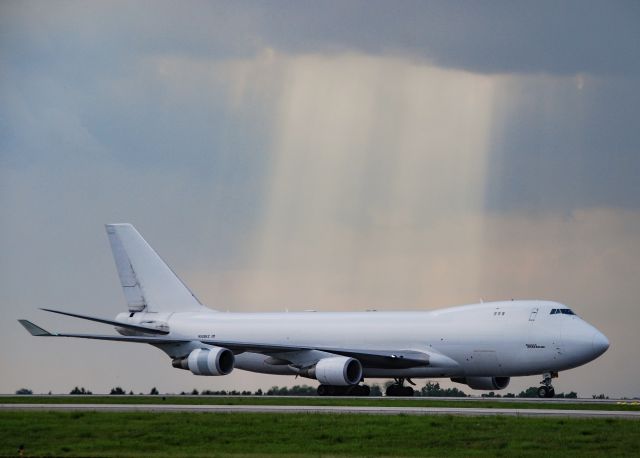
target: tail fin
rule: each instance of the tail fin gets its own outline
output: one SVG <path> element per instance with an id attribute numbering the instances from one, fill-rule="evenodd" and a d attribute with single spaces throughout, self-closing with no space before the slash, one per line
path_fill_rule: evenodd
<path id="1" fill-rule="evenodd" d="M 164 312 L 195 311 L 202 310 L 203 306 L 195 296 L 158 255 L 131 224 L 107 224 L 106 229 L 123 291 L 129 307 L 129 311 L 136 312 L 144 310 L 152 312 Z"/>

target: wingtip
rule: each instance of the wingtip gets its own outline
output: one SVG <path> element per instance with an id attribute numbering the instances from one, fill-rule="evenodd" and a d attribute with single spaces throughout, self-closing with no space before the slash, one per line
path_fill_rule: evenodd
<path id="1" fill-rule="evenodd" d="M 53 336 L 53 334 L 25 319 L 18 319 L 19 323 L 33 336 Z"/>

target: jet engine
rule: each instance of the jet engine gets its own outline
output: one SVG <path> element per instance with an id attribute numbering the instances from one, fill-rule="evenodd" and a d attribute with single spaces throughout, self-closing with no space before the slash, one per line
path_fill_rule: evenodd
<path id="1" fill-rule="evenodd" d="M 216 347 L 201 349 L 195 349 L 186 357 L 174 359 L 172 363 L 173 367 L 189 370 L 196 375 L 202 375 L 215 376 L 226 375 L 232 372 L 235 362 L 235 358 L 232 352 L 226 348 Z"/>
<path id="2" fill-rule="evenodd" d="M 510 377 L 458 377 L 456 378 L 451 378 L 451 381 L 468 385 L 471 388 L 477 390 L 500 390 L 505 389 L 508 385 L 510 381 Z"/>
<path id="3" fill-rule="evenodd" d="M 363 371 L 361 363 L 357 360 L 353 358 L 345 357 L 331 357 L 322 359 L 316 363 L 313 367 L 301 372 L 300 375 L 316 379 L 323 384 L 338 386 L 356 385 L 361 381 Z"/>

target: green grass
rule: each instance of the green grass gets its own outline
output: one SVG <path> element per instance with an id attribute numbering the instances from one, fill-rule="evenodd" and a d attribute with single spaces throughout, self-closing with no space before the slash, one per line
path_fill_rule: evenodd
<path id="1" fill-rule="evenodd" d="M 26 456 L 214 456 L 219 455 L 256 456 L 286 455 L 293 456 L 469 456 L 627 456 L 640 454 L 640 421 L 618 419 L 555 419 L 496 417 L 411 416 L 301 414 L 219 413 L 150 413 L 1 411 L 0 416 L 0 456 L 15 456 L 18 445 L 24 444 Z"/>
<path id="2" fill-rule="evenodd" d="M 318 406 L 377 406 L 400 407 L 410 406 L 417 407 L 472 407 L 495 408 L 526 408 L 549 409 L 636 411 L 640 410 L 640 405 L 605 404 L 572 402 L 568 403 L 554 403 L 518 401 L 502 402 L 485 399 L 471 402 L 455 400 L 439 400 L 415 398 L 406 399 L 366 398 L 333 398 L 311 397 L 278 397 L 266 396 L 244 397 L 210 396 L 164 396 L 147 396 L 124 395 L 118 396 L 66 396 L 66 397 L 44 395 L 40 396 L 22 396 L 0 397 L 0 403 L 53 403 L 124 404 L 195 404 L 228 405 L 295 405 Z"/>

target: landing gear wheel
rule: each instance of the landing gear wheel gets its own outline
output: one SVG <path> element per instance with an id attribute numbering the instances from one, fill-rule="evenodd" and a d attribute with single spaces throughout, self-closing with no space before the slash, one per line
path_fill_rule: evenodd
<path id="1" fill-rule="evenodd" d="M 542 386 L 538 388 L 538 397 L 541 398 L 545 398 L 549 397 L 548 394 L 549 390 L 547 386 Z"/>
<path id="2" fill-rule="evenodd" d="M 386 396 L 409 397 L 414 396 L 414 389 L 408 386 L 403 386 L 404 379 L 400 379 L 395 383 L 388 386 L 385 392 Z"/>
<path id="3" fill-rule="evenodd" d="M 415 393 L 413 388 L 406 386 L 407 387 L 402 387 L 402 392 L 401 396 L 409 397 L 413 397 Z"/>
<path id="4" fill-rule="evenodd" d="M 543 398 L 553 398 L 555 395 L 555 391 L 553 387 L 544 385 L 538 388 L 538 397 Z"/>
<path id="5" fill-rule="evenodd" d="M 335 391 L 336 391 L 334 386 L 322 384 L 318 386 L 317 390 L 317 394 L 320 396 L 332 396 L 336 394 Z"/>
<path id="6" fill-rule="evenodd" d="M 322 384 L 318 386 L 317 391 L 318 396 L 370 396 L 370 387 L 366 385 L 360 385 L 338 386 Z"/>
<path id="7" fill-rule="evenodd" d="M 370 394 L 370 387 L 366 385 L 353 385 L 349 387 L 345 393 L 346 396 L 354 396 L 358 397 L 369 396 Z"/>
<path id="8" fill-rule="evenodd" d="M 538 390 L 538 397 L 543 398 L 553 398 L 555 395 L 555 391 L 552 385 L 552 379 L 558 377 L 558 372 L 548 372 L 543 374 L 543 382 L 539 382 L 543 385 Z"/>
<path id="9" fill-rule="evenodd" d="M 333 390 L 333 396 L 346 396 L 351 395 L 351 390 L 354 386 L 332 386 Z"/>

